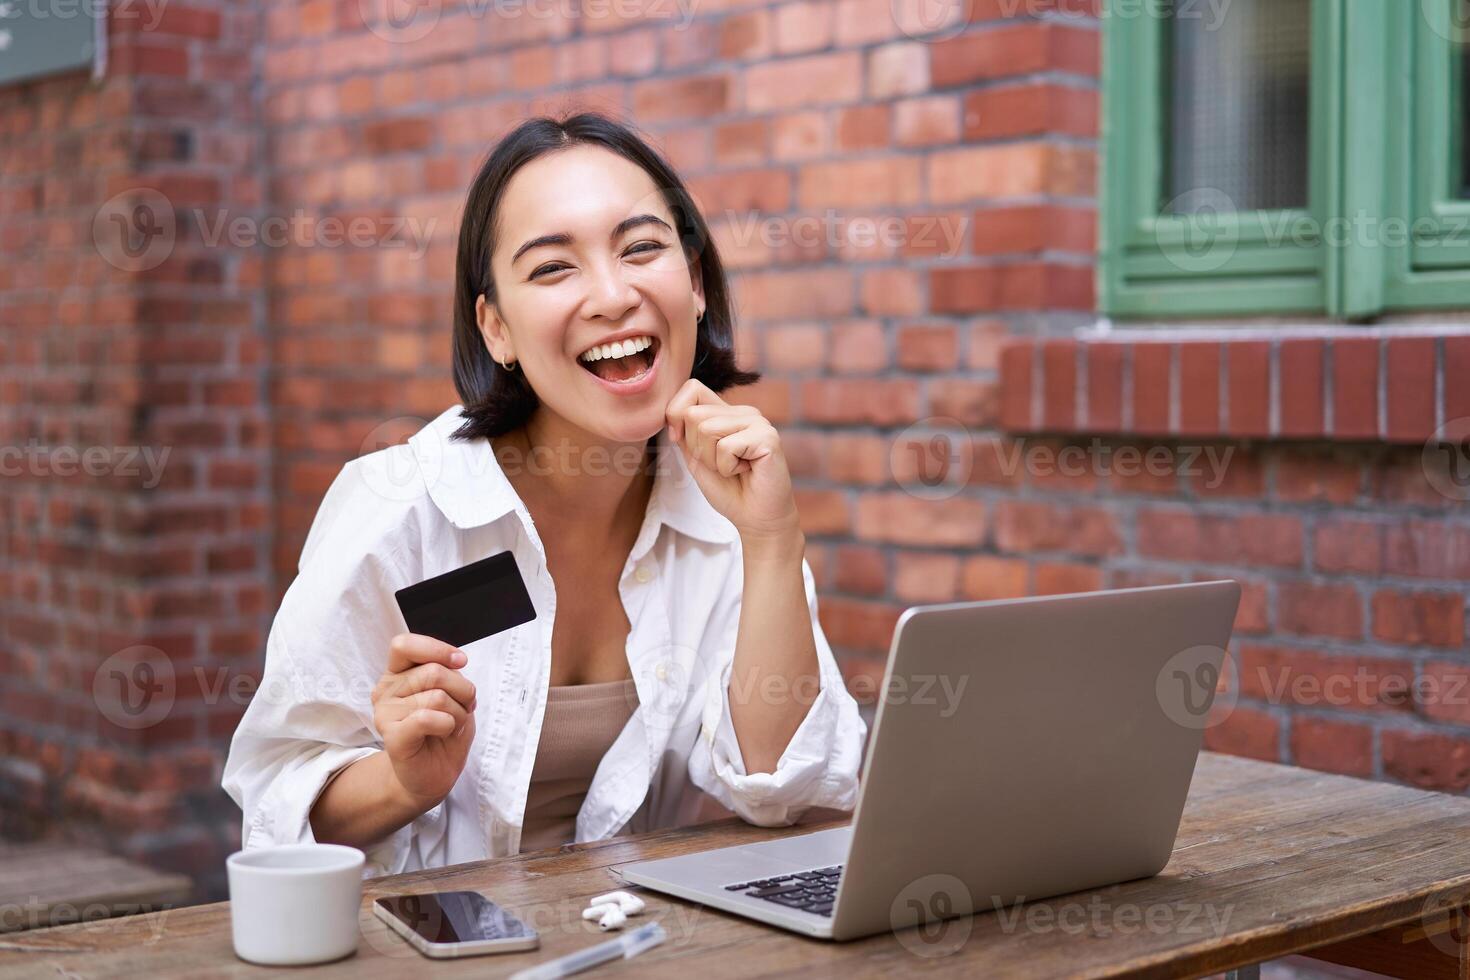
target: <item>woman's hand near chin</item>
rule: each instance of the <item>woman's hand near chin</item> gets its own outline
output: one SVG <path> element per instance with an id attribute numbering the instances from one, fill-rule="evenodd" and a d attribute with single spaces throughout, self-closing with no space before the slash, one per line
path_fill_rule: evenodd
<path id="1" fill-rule="evenodd" d="M 747 773 L 773 773 L 820 687 L 820 669 L 804 575 L 804 544 L 787 465 L 776 429 L 754 407 L 730 405 L 697 380 L 690 380 L 672 399 L 666 411 L 672 439 L 681 447 L 693 477 L 710 503 L 739 529 L 744 571 L 736 646 L 727 693 L 731 720 Z M 769 680 L 788 696 L 751 698 L 748 692 L 768 690 Z"/>
<path id="2" fill-rule="evenodd" d="M 690 378 L 670 402 L 665 412 L 671 438 L 681 449 L 695 481 L 713 507 L 736 526 L 746 547 L 788 547 L 802 539 L 789 471 L 777 430 L 755 407 L 729 404 L 700 381 Z"/>

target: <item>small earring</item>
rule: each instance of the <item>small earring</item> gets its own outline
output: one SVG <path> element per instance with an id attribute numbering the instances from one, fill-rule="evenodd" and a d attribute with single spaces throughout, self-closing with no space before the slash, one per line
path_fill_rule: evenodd
<path id="1" fill-rule="evenodd" d="M 516 371 L 516 362 L 514 361 L 505 362 L 497 361 L 504 371 L 511 372 Z"/>

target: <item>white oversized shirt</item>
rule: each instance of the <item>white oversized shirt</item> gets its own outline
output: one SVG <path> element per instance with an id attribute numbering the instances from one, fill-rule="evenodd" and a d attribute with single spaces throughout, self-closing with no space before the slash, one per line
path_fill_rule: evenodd
<path id="1" fill-rule="evenodd" d="M 390 637 L 407 630 L 394 591 L 502 551 L 511 551 L 536 608 L 534 621 L 463 646 L 469 662 L 461 670 L 477 687 L 476 730 L 464 770 L 444 801 L 367 850 L 369 876 L 516 854 L 548 690 L 557 596 L 536 527 L 486 440 L 450 440 L 463 418 L 456 404 L 401 444 L 350 460 L 331 483 L 308 532 L 295 579 L 286 592 L 268 636 L 263 678 L 233 737 L 221 785 L 243 810 L 243 848 L 313 841 L 309 812 L 332 775 L 383 746 L 372 717 L 371 690 L 386 668 Z M 577 842 L 707 820 L 712 799 L 753 824 L 793 824 L 809 806 L 853 808 L 866 726 L 845 686 L 817 618 L 817 600 L 810 566 L 803 562 L 805 589 L 819 661 L 819 691 L 772 773 L 747 774 L 730 719 L 728 694 L 742 594 L 743 566 L 739 533 L 704 497 L 664 429 L 657 438 L 658 464 L 647 513 L 618 583 L 630 630 L 625 650 L 640 703 L 599 764 L 576 821 Z M 774 696 L 757 687 L 744 696 Z"/>

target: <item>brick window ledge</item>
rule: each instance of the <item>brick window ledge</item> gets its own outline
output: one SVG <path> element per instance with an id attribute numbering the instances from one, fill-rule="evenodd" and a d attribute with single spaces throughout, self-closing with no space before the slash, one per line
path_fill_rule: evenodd
<path id="1" fill-rule="evenodd" d="M 1001 426 L 1015 432 L 1074 432 L 1162 437 L 1297 439 L 1423 443 L 1449 420 L 1470 416 L 1470 334 L 1347 328 L 1308 336 L 1242 337 L 1218 330 L 1160 340 L 1103 335 L 1081 338 L 1041 338 L 1010 341 L 1000 354 Z"/>

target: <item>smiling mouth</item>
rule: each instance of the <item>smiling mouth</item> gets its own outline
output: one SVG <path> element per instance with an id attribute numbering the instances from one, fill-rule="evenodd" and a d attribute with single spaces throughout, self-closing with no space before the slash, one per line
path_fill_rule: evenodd
<path id="1" fill-rule="evenodd" d="M 635 381 L 644 376 L 653 366 L 659 346 L 659 340 L 651 336 L 643 336 L 616 343 L 595 347 L 581 354 L 577 359 L 582 367 L 602 380 L 613 383 L 627 383 Z"/>

